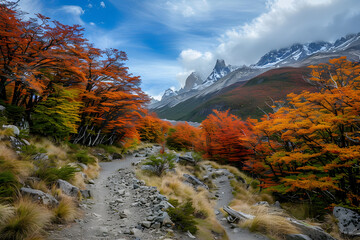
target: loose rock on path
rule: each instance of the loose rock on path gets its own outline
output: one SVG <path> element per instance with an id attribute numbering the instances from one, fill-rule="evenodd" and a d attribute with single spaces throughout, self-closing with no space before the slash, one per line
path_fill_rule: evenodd
<path id="1" fill-rule="evenodd" d="M 88 185 L 93 197 L 94 198 L 83 201 L 80 205 L 84 211 L 84 217 L 75 223 L 64 226 L 58 231 L 54 231 L 49 234 L 49 239 L 56 240 L 75 240 L 116 239 L 120 240 L 127 239 L 155 240 L 162 239 L 190 239 L 186 234 L 175 231 L 171 228 L 172 223 L 165 210 L 168 207 L 166 198 L 159 193 L 156 188 L 145 186 L 144 182 L 140 181 L 135 178 L 134 170 L 132 164 L 142 159 L 141 153 L 136 155 L 140 157 L 129 156 L 122 160 L 115 160 L 111 162 L 101 162 L 100 165 L 102 169 L 99 176 L 94 185 Z"/>

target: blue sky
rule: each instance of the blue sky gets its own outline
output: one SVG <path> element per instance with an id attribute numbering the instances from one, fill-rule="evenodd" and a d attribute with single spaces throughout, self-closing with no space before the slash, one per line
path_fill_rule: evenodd
<path id="1" fill-rule="evenodd" d="M 85 29 L 85 36 L 99 48 L 117 48 L 126 52 L 129 59 L 127 63 L 130 72 L 141 77 L 143 90 L 150 95 L 159 98 L 168 87 L 179 89 L 189 74 L 193 71 L 197 71 L 205 77 L 211 70 L 217 58 L 223 58 L 228 63 L 235 65 L 250 64 L 254 63 L 266 52 L 275 48 L 284 47 L 292 44 L 320 40 L 333 41 L 337 38 L 346 34 L 360 31 L 359 25 L 360 19 L 360 1 L 355 0 L 203 0 L 51 0 L 20 0 L 20 7 L 25 11 L 31 13 L 39 12 L 54 19 L 66 24 L 81 24 Z"/>

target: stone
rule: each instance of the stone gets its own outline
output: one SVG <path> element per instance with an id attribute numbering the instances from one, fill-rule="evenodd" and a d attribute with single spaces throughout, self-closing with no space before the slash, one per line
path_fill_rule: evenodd
<path id="1" fill-rule="evenodd" d="M 112 155 L 112 159 L 122 159 L 123 157 L 121 154 L 117 153 L 113 153 Z"/>
<path id="2" fill-rule="evenodd" d="M 149 221 L 144 221 L 140 223 L 142 224 L 141 225 L 146 228 L 150 228 L 152 223 Z"/>
<path id="3" fill-rule="evenodd" d="M 315 226 L 310 225 L 304 222 L 290 218 L 287 219 L 294 225 L 294 226 L 298 228 L 298 229 L 302 234 L 306 235 L 311 238 L 309 239 L 316 240 L 337 240 L 334 238 L 329 234 L 325 232 L 322 228 Z"/>
<path id="4" fill-rule="evenodd" d="M 31 196 L 34 200 L 38 201 L 45 205 L 49 205 L 54 206 L 58 205 L 59 203 L 52 195 L 42 192 L 44 191 L 29 188 L 23 187 L 20 190 L 23 195 L 27 195 Z"/>
<path id="5" fill-rule="evenodd" d="M 159 222 L 164 226 L 172 227 L 174 224 L 171 220 L 167 212 L 164 212 L 160 214 L 154 219 L 156 221 L 154 222 Z"/>
<path id="6" fill-rule="evenodd" d="M 77 163 L 78 166 L 82 168 L 80 169 L 87 170 L 88 168 L 89 167 L 85 164 L 81 163 Z"/>
<path id="7" fill-rule="evenodd" d="M 37 153 L 37 154 L 33 156 L 33 160 L 38 161 L 48 160 L 49 158 L 47 154 L 45 153 Z"/>
<path id="8" fill-rule="evenodd" d="M 272 206 L 279 209 L 282 209 L 281 205 L 279 201 L 276 201 Z"/>
<path id="9" fill-rule="evenodd" d="M 3 112 L 6 108 L 2 105 L 0 105 L 0 112 Z"/>
<path id="10" fill-rule="evenodd" d="M 270 206 L 268 202 L 266 201 L 261 201 L 256 203 L 255 202 L 254 206 L 259 206 L 260 205 L 268 207 Z"/>
<path id="11" fill-rule="evenodd" d="M 126 218 L 132 213 L 127 209 L 125 209 L 121 211 L 120 212 L 119 214 L 120 218 Z"/>
<path id="12" fill-rule="evenodd" d="M 31 144 L 25 139 L 21 139 L 21 140 L 24 144 L 29 146 Z"/>
<path id="13" fill-rule="evenodd" d="M 302 234 L 288 234 L 290 235 L 286 235 L 286 240 L 312 240 L 309 236 Z"/>
<path id="14" fill-rule="evenodd" d="M 339 206 L 333 208 L 333 214 L 338 221 L 338 226 L 341 233 L 345 235 L 354 236 L 360 236 L 360 215 L 354 211 L 351 210 L 343 207 L 337 207 Z"/>
<path id="15" fill-rule="evenodd" d="M 118 193 L 120 196 L 124 196 L 125 194 L 125 189 L 122 189 L 118 191 Z"/>
<path id="16" fill-rule="evenodd" d="M 10 139 L 10 141 L 13 148 L 17 150 L 21 150 L 21 147 L 25 145 L 24 143 L 15 137 L 11 136 L 9 137 Z"/>
<path id="17" fill-rule="evenodd" d="M 90 190 L 84 189 L 86 190 L 80 190 L 80 192 L 83 198 L 91 198 L 91 194 Z"/>
<path id="18" fill-rule="evenodd" d="M 18 127 L 14 125 L 5 125 L 1 126 L 4 128 L 8 128 L 12 129 L 14 134 L 17 136 L 20 134 L 20 131 Z"/>
<path id="19" fill-rule="evenodd" d="M 206 189 L 209 189 L 207 185 L 202 182 L 197 178 L 194 176 L 187 174 L 183 174 L 183 176 L 187 182 L 191 183 L 194 187 L 198 187 L 198 186 L 202 187 Z"/>
<path id="20" fill-rule="evenodd" d="M 155 229 L 159 229 L 161 227 L 161 223 L 160 222 L 156 222 L 151 225 L 151 227 Z"/>
<path id="21" fill-rule="evenodd" d="M 64 180 L 60 179 L 58 179 L 56 183 L 59 188 L 67 195 L 74 197 L 77 197 L 79 193 L 79 188 L 75 186 Z"/>
<path id="22" fill-rule="evenodd" d="M 88 182 L 88 184 L 95 184 L 94 180 L 90 179 L 86 182 Z"/>

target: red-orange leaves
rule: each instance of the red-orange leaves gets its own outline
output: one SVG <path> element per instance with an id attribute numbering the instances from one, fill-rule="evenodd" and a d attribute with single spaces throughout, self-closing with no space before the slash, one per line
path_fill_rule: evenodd
<path id="1" fill-rule="evenodd" d="M 244 122 L 243 122 L 237 117 L 229 113 L 229 111 L 221 112 L 214 110 L 214 113 L 208 116 L 201 124 L 203 143 L 204 141 L 204 148 L 205 156 L 211 159 L 223 162 L 228 162 L 226 161 L 235 162 L 238 166 L 242 167 L 244 160 L 246 160 L 250 152 L 248 148 L 244 146 L 245 144 L 242 140 L 248 133 L 248 129 Z"/>

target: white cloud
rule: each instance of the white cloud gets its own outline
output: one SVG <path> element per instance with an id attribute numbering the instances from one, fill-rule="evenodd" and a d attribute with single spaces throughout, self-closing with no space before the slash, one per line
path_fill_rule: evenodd
<path id="1" fill-rule="evenodd" d="M 70 14 L 72 18 L 72 22 L 78 24 L 84 25 L 84 23 L 81 18 L 81 14 L 82 15 L 86 12 L 80 6 L 72 5 L 64 5 L 66 6 L 62 6 L 59 10 L 64 12 Z"/>
<path id="2" fill-rule="evenodd" d="M 179 59 L 178 59 L 185 70 L 184 71 L 177 74 L 177 78 L 180 82 L 181 85 L 184 86 L 186 78 L 191 72 L 196 71 L 197 71 L 203 78 L 208 76 L 205 75 L 210 72 L 212 68 L 215 61 L 214 55 L 210 52 L 204 52 L 204 53 L 191 49 L 186 49 L 188 50 L 183 50 L 180 54 Z"/>
<path id="3" fill-rule="evenodd" d="M 92 8 L 93 6 L 90 2 L 88 5 L 89 8 Z"/>
<path id="4" fill-rule="evenodd" d="M 101 7 L 104 8 L 107 6 L 105 4 L 104 1 L 101 1 L 100 4 Z"/>
<path id="5" fill-rule="evenodd" d="M 43 12 L 43 6 L 40 0 L 21 0 L 19 3 L 19 8 L 26 13 L 28 13 L 30 16 L 27 17 L 33 17 L 35 14 Z"/>
<path id="6" fill-rule="evenodd" d="M 208 51 L 201 52 L 189 49 L 182 51 L 178 58 L 184 69 L 183 73 L 195 70 L 207 74 L 210 72 L 206 69 L 212 68 L 216 58 L 220 58 L 225 59 L 226 63 L 235 65 L 250 64 L 256 63 L 263 54 L 273 49 L 290 46 L 291 44 L 322 40 L 329 41 L 333 41 L 340 37 L 350 33 L 356 33 L 360 31 L 360 1 L 356 0 L 269 0 L 267 3 L 267 8 L 266 12 L 247 23 L 237 27 L 227 30 L 218 38 L 219 44 L 215 48 Z"/>
<path id="7" fill-rule="evenodd" d="M 95 26 L 95 23 L 93 22 L 88 23 L 92 26 Z"/>

